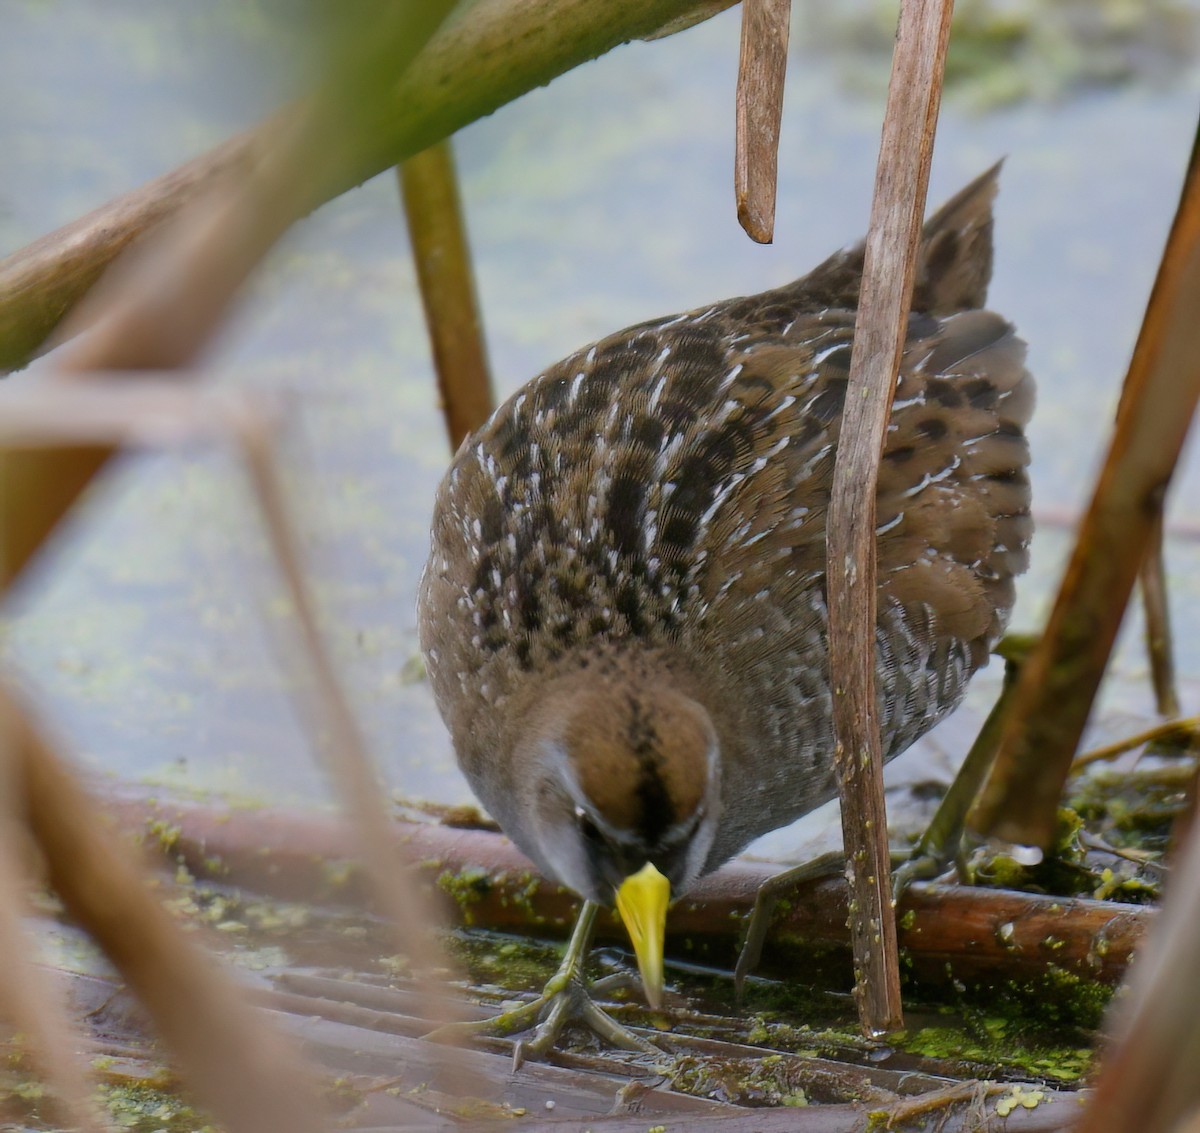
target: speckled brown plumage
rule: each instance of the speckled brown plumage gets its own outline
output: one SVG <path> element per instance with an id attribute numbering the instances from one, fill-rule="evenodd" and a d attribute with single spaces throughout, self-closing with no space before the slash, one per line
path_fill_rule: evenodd
<path id="1" fill-rule="evenodd" d="M 432 685 L 466 775 L 506 831 L 538 864 L 590 899 L 609 902 L 615 884 L 650 859 L 679 890 L 750 842 L 828 799 L 835 791 L 826 639 L 825 526 L 862 262 L 861 245 L 838 254 L 792 285 L 628 328 L 568 357 L 527 384 L 460 448 L 439 491 L 420 601 L 421 637 Z M 1006 624 L 1031 531 L 1025 426 L 1034 400 L 1022 344 L 1004 318 L 981 309 L 990 273 L 994 169 L 965 189 L 926 224 L 918 281 L 878 490 L 879 604 L 877 666 L 884 754 L 895 757 L 955 706 Z"/>

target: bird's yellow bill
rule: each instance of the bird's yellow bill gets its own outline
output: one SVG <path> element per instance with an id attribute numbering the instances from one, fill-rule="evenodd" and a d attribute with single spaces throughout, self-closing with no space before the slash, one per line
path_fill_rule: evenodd
<path id="1" fill-rule="evenodd" d="M 666 914 L 670 898 L 670 882 L 649 861 L 642 869 L 626 878 L 617 890 L 616 898 L 617 908 L 631 938 L 649 1006 L 656 1009 L 661 1005 L 664 978 L 663 963 Z"/>

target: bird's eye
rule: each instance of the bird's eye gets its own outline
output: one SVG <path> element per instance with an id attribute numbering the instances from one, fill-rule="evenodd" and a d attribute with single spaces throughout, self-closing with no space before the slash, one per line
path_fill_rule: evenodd
<path id="1" fill-rule="evenodd" d="M 588 842 L 594 845 L 600 845 L 604 843 L 604 838 L 597 826 L 590 818 L 585 815 L 579 815 L 579 829 L 584 839 Z"/>

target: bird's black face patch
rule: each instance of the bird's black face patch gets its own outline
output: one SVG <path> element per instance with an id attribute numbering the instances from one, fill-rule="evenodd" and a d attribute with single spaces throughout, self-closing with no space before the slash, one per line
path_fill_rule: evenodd
<path id="1" fill-rule="evenodd" d="M 655 844 L 647 844 L 638 839 L 628 839 L 607 833 L 584 811 L 577 813 L 578 831 L 595 888 L 610 898 L 627 878 L 637 873 L 649 862 L 666 877 L 674 890 L 681 888 L 687 868 L 688 846 L 699 825 L 699 815 L 694 823 L 672 832 L 675 836 Z"/>
<path id="2" fill-rule="evenodd" d="M 629 749 L 637 765 L 637 776 L 633 791 L 637 802 L 636 817 L 630 831 L 641 844 L 648 847 L 656 847 L 666 830 L 678 821 L 675 805 L 664 779 L 661 742 L 651 710 L 635 693 L 629 693 L 628 737 Z"/>

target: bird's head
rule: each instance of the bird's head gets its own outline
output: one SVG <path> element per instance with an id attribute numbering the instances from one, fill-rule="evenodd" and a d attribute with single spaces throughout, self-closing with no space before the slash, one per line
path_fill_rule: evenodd
<path id="1" fill-rule="evenodd" d="M 686 889 L 701 874 L 716 833 L 720 804 L 719 742 L 708 713 L 699 702 L 661 678 L 615 679 L 598 675 L 594 680 L 576 679 L 547 689 L 533 723 L 535 773 L 533 838 L 543 864 L 583 897 L 608 906 L 614 902 L 631 936 L 649 1001 L 656 1007 L 661 995 L 665 916 L 670 898 Z"/>

